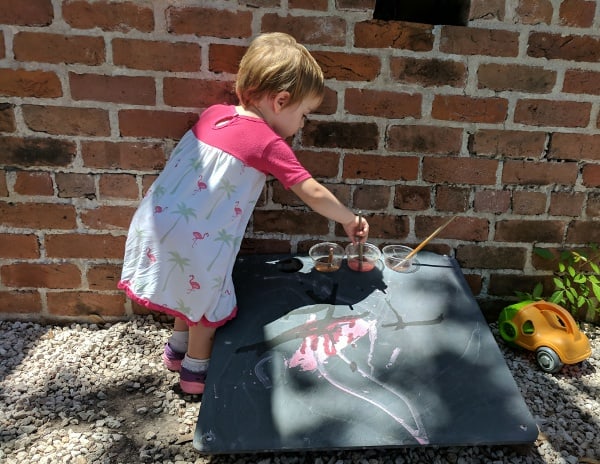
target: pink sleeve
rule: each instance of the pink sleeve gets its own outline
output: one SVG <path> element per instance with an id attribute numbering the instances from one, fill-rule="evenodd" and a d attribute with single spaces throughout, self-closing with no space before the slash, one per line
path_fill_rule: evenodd
<path id="1" fill-rule="evenodd" d="M 274 176 L 281 182 L 285 189 L 289 189 L 292 186 L 313 176 L 303 167 L 291 149 L 283 139 L 276 139 L 267 146 L 263 153 L 261 166 L 257 166 L 257 168 Z"/>

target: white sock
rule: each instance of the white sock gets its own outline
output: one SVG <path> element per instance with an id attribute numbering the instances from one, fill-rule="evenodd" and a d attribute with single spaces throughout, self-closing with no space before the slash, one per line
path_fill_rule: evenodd
<path id="1" fill-rule="evenodd" d="M 172 349 L 179 353 L 186 353 L 188 348 L 188 339 L 189 331 L 173 331 L 172 335 L 169 337 L 168 342 Z"/>
<path id="2" fill-rule="evenodd" d="M 201 372 L 208 370 L 210 358 L 206 359 L 198 359 L 190 357 L 186 354 L 182 362 L 182 367 L 184 367 L 188 370 L 196 373 Z"/>

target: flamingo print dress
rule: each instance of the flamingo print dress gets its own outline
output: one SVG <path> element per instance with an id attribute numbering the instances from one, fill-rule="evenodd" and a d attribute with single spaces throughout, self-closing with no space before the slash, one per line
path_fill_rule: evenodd
<path id="1" fill-rule="evenodd" d="M 273 175 L 287 188 L 310 177 L 286 142 L 261 119 L 239 115 L 233 105 L 215 105 L 203 112 L 195 126 L 186 133 L 175 148 L 165 167 L 141 202 L 132 219 L 127 238 L 122 275 L 118 286 L 134 301 L 150 309 L 164 312 L 184 319 L 190 326 L 200 322 L 209 326 L 219 326 L 235 316 L 237 310 L 235 294 L 231 275 L 247 224 L 268 175 Z"/>

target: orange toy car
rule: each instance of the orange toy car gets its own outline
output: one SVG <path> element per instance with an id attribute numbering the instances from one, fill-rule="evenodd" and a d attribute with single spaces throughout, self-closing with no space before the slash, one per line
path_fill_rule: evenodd
<path id="1" fill-rule="evenodd" d="M 498 321 L 500 335 L 509 345 L 522 347 L 531 351 L 535 351 L 537 363 L 544 372 L 554 373 L 560 371 L 564 364 L 575 364 L 588 358 L 591 354 L 591 348 L 587 336 L 579 330 L 577 323 L 567 310 L 556 304 L 544 301 L 525 301 L 505 307 L 501 312 Z"/>

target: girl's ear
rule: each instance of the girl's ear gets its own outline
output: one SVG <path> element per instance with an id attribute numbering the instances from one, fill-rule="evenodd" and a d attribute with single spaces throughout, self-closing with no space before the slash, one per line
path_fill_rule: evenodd
<path id="1" fill-rule="evenodd" d="M 278 93 L 274 97 L 273 101 L 274 109 L 275 113 L 278 113 L 289 103 L 290 99 L 290 93 L 287 91 L 282 91 Z"/>

